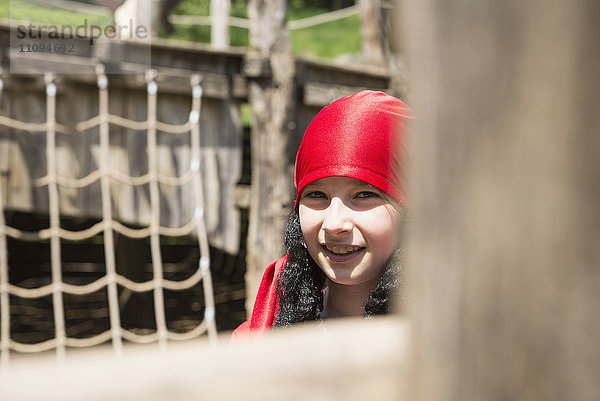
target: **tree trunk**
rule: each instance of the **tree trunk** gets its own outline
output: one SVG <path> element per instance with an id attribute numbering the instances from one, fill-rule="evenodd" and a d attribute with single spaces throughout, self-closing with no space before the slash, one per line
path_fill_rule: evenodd
<path id="1" fill-rule="evenodd" d="M 228 22 L 230 10 L 231 2 L 230 0 L 211 0 L 210 4 L 211 24 L 211 47 L 218 49 L 226 49 L 229 45 L 229 27 Z"/>
<path id="2" fill-rule="evenodd" d="M 376 66 L 383 67 L 389 67 L 392 60 L 388 35 L 387 22 L 382 9 L 382 0 L 359 0 L 361 26 L 362 44 L 362 52 L 365 63 Z"/>
<path id="3" fill-rule="evenodd" d="M 600 166 L 598 162 L 600 151 L 600 88 L 599 3 L 585 0 L 510 2 L 492 0 L 448 2 L 440 0 L 404 1 L 404 23 L 408 24 L 409 69 L 412 73 L 413 104 L 417 117 L 413 140 L 412 202 L 415 222 L 411 255 L 415 299 L 410 308 L 415 320 L 414 339 L 413 393 L 406 399 L 471 401 L 480 400 L 600 400 L 600 323 L 596 314 L 600 300 Z"/>
<path id="4" fill-rule="evenodd" d="M 248 91 L 252 114 L 252 179 L 250 207 L 246 281 L 247 295 L 247 311 L 251 310 L 262 273 L 269 263 L 283 255 L 283 236 L 287 217 L 291 209 L 293 193 L 292 179 L 293 175 L 293 158 L 290 154 L 289 143 L 294 128 L 293 115 L 295 100 L 294 79 L 294 66 L 286 20 L 287 12 L 287 0 L 250 0 L 248 12 L 251 23 L 250 32 L 251 48 L 244 69 L 248 79 Z"/>

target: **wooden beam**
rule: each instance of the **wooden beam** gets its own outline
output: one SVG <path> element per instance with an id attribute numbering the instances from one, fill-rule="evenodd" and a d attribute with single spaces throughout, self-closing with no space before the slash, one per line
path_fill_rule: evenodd
<path id="1" fill-rule="evenodd" d="M 600 302 L 600 121 L 598 110 L 600 103 L 600 46 L 599 3 L 588 0 L 508 2 L 492 0 L 448 2 L 442 0 L 406 1 L 402 11 L 408 32 L 409 67 L 412 75 L 413 105 L 417 115 L 413 140 L 412 204 L 415 221 L 410 263 L 416 299 L 411 308 L 415 321 L 415 360 L 410 399 L 475 401 L 484 400 L 600 400 L 600 325 L 597 313 Z"/>
<path id="2" fill-rule="evenodd" d="M 373 87 L 367 88 L 365 87 L 316 83 L 310 82 L 303 85 L 303 103 L 308 106 L 312 106 L 323 107 L 344 96 L 350 95 L 364 89 L 378 89 Z M 389 89 L 379 88 L 382 90 L 389 91 Z"/>
<path id="3" fill-rule="evenodd" d="M 80 350 L 69 352 L 65 366 L 57 366 L 55 360 L 46 356 L 14 358 L 10 369 L 3 371 L 0 377 L 3 399 L 14 401 L 36 400 L 55 401 L 111 401 L 115 400 L 146 401 L 171 399 L 182 400 L 301 400 L 305 399 L 359 401 L 374 399 L 381 401 L 399 400 L 405 381 L 397 377 L 406 376 L 407 364 L 407 346 L 410 333 L 407 321 L 375 319 L 370 321 L 332 321 L 325 326 L 309 326 L 279 331 L 243 344 L 227 345 L 229 337 L 221 338 L 221 345 L 217 347 L 198 341 L 169 345 L 169 352 L 160 354 L 155 346 L 124 347 L 124 358 L 118 360 L 106 349 Z"/>
<path id="4" fill-rule="evenodd" d="M 82 57 L 55 55 L 39 55 L 35 54 L 23 55 L 16 50 L 10 49 L 11 63 L 19 63 L 19 70 L 22 75 L 29 74 L 40 74 L 46 71 L 60 71 L 59 81 L 70 80 L 93 84 L 96 80 L 96 68 L 99 60 Z M 191 93 L 190 75 L 199 74 L 202 78 L 203 94 L 208 97 L 227 100 L 230 96 L 230 89 L 229 78 L 225 75 L 208 72 L 193 71 L 164 67 L 155 67 L 158 73 L 157 82 L 160 86 L 161 92 L 172 93 Z M 143 89 L 147 86 L 143 75 L 148 69 L 148 65 L 131 63 L 119 63 L 110 69 L 110 80 L 118 82 L 120 87 Z M 11 76 L 6 80 L 7 88 L 11 88 Z M 43 85 L 43 80 L 37 79 L 40 89 Z M 244 89 L 238 89 L 238 95 Z"/>

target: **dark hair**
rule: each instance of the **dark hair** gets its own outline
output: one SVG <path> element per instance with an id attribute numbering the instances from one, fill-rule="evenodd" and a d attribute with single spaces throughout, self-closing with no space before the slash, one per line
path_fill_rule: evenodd
<path id="1" fill-rule="evenodd" d="M 309 254 L 305 244 L 300 224 L 298 209 L 296 207 L 291 214 L 286 229 L 284 242 L 288 252 L 288 260 L 277 280 L 278 311 L 273 326 L 286 326 L 296 323 L 319 320 L 323 309 L 323 290 L 326 276 Z M 403 265 L 404 255 L 403 248 L 398 248 L 386 262 L 385 271 L 376 288 L 370 293 L 365 305 L 365 316 L 383 315 L 391 312 L 394 304 L 394 298 L 404 280 L 404 272 Z"/>

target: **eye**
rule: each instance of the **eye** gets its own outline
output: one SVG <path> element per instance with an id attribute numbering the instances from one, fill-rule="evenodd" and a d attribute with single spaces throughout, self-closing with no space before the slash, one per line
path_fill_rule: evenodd
<path id="1" fill-rule="evenodd" d="M 303 196 L 305 197 L 313 199 L 322 199 L 326 198 L 326 194 L 320 191 L 309 191 Z"/>
<path id="2" fill-rule="evenodd" d="M 355 198 L 361 199 L 365 199 L 380 198 L 380 195 L 372 191 L 360 191 L 362 192 L 358 192 L 355 196 Z"/>

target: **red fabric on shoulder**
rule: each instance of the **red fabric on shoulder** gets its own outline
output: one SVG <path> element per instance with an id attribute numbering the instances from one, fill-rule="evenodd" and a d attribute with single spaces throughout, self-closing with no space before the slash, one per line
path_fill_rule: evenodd
<path id="1" fill-rule="evenodd" d="M 250 318 L 235 329 L 232 335 L 231 341 L 234 342 L 248 337 L 252 334 L 265 332 L 268 331 L 273 324 L 277 311 L 278 304 L 276 293 L 277 277 L 284 268 L 288 259 L 287 255 L 268 265 L 263 275 Z"/>
<path id="2" fill-rule="evenodd" d="M 248 338 L 249 338 L 250 334 L 250 323 L 249 319 L 238 326 L 233 332 L 231 336 L 230 343 L 235 343 L 242 342 Z"/>

